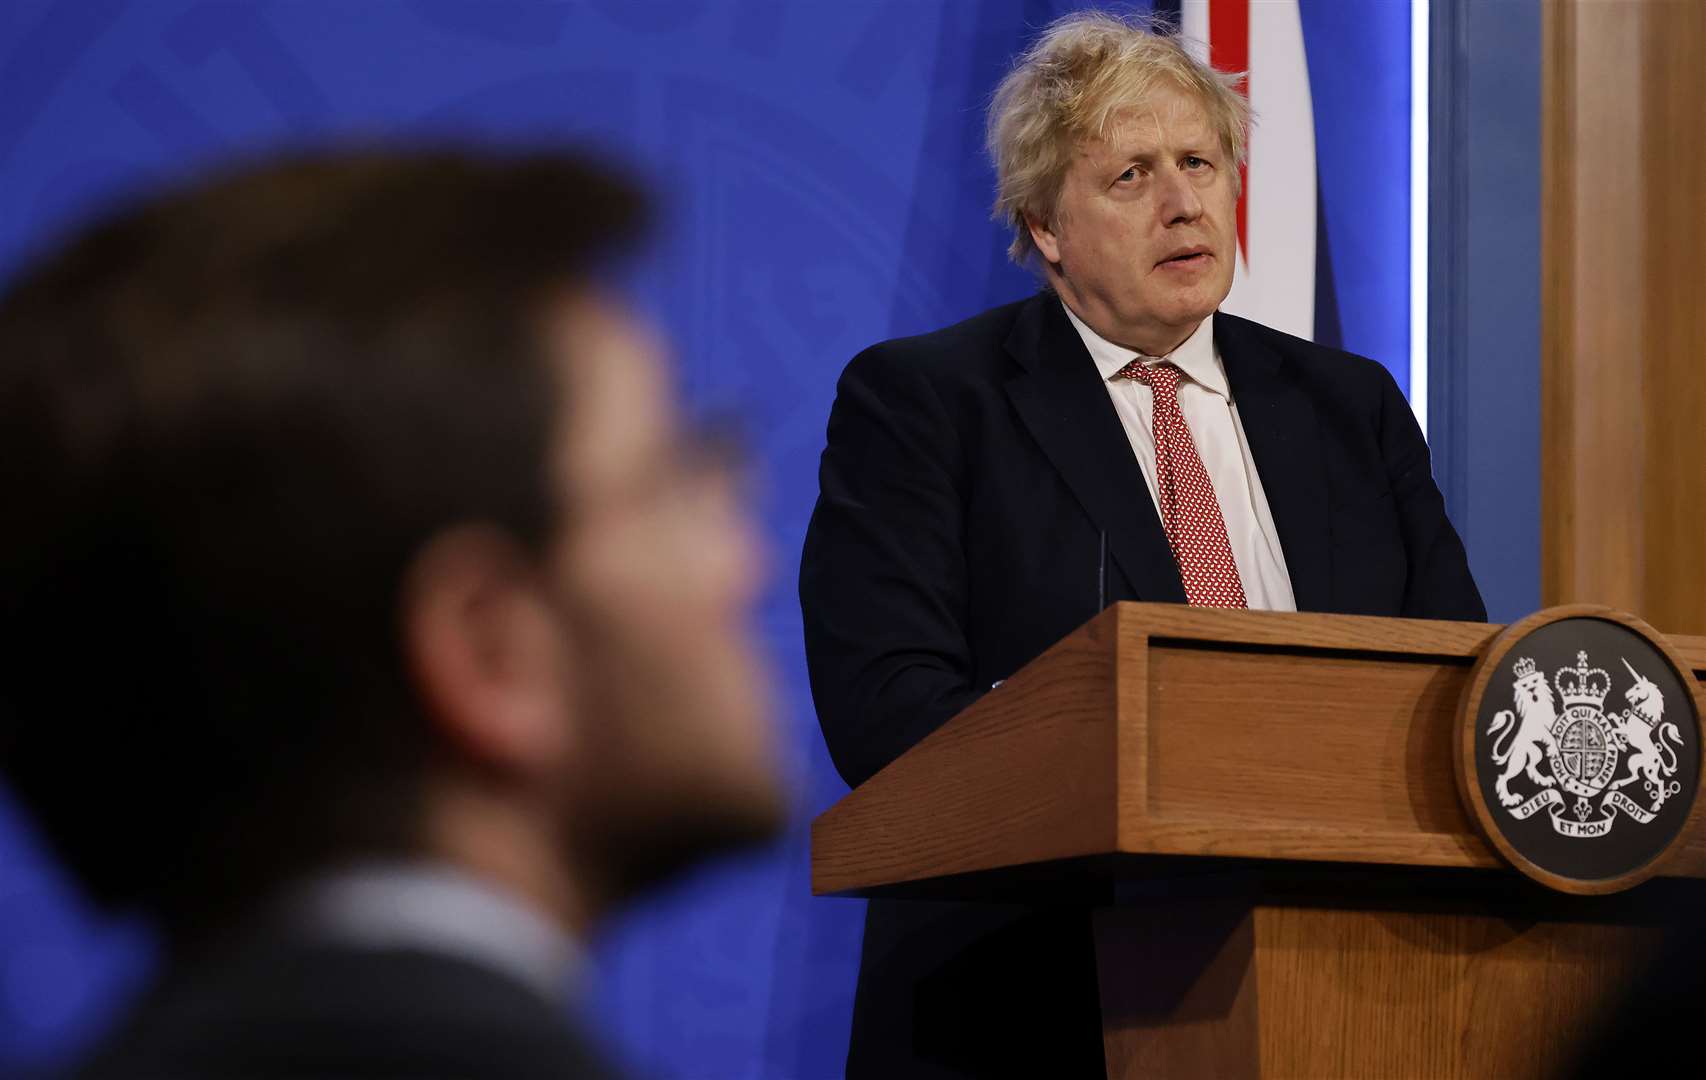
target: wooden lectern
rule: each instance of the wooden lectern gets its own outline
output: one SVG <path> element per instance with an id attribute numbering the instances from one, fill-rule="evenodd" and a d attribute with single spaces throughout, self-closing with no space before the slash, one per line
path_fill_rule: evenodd
<path id="1" fill-rule="evenodd" d="M 1473 665 L 1501 626 L 1367 617 L 1213 611 L 1162 604 L 1120 603 L 1087 623 L 832 807 L 813 824 L 813 883 L 816 894 L 974 899 L 1078 898 L 1092 904 L 1109 1077 L 1512 1077 L 1557 1075 L 1599 1009 L 1615 998 L 1659 940 L 1662 921 L 1686 901 L 1705 911 L 1689 878 L 1706 877 L 1706 832 L 1697 813 L 1664 876 L 1615 897 L 1555 895 L 1506 868 L 1466 814 L 1454 774 L 1453 725 Z M 1706 638 L 1668 639 L 1698 681 L 1706 677 Z"/>

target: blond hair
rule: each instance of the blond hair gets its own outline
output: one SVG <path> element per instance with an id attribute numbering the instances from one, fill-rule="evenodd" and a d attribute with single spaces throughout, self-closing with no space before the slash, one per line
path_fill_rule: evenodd
<path id="1" fill-rule="evenodd" d="M 1023 266 L 1036 251 L 1025 215 L 1051 220 L 1074 147 L 1083 139 L 1105 137 L 1118 112 L 1142 104 L 1158 82 L 1167 82 L 1200 100 L 1231 164 L 1235 193 L 1246 156 L 1250 108 L 1238 88 L 1245 76 L 1218 72 L 1194 58 L 1164 24 L 1150 18 L 1093 11 L 1068 15 L 1052 22 L 1034 44 L 1020 55 L 993 95 L 988 114 L 986 144 L 998 175 L 993 217 L 1012 228 L 1011 258 Z"/>

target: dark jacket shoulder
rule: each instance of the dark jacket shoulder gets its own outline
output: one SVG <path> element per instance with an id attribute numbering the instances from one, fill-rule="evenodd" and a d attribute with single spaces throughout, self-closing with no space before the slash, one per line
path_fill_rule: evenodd
<path id="1" fill-rule="evenodd" d="M 1338 387 L 1346 397 L 1354 399 L 1376 398 L 1389 392 L 1401 394 L 1393 377 L 1384 365 L 1368 357 L 1311 341 L 1238 316 L 1220 312 L 1214 316 L 1217 341 L 1223 353 L 1264 350 L 1276 357 L 1291 376 L 1313 387 L 1327 388 Z"/>
<path id="2" fill-rule="evenodd" d="M 909 373 L 934 381 L 978 376 L 1004 364 L 1003 345 L 1026 309 L 1045 300 L 1059 303 L 1046 293 L 1001 305 L 932 332 L 881 341 L 863 350 L 848 364 L 844 378 L 850 376 L 881 380 L 886 375 L 904 376 Z"/>
<path id="3" fill-rule="evenodd" d="M 123 1078 L 425 1077 L 574 1078 L 613 1080 L 619 1075 L 571 1025 L 567 1014 L 526 985 L 493 970 L 454 957 L 406 949 L 372 949 L 288 941 L 249 942 L 167 976 L 77 1075 L 95 1080 Z"/>

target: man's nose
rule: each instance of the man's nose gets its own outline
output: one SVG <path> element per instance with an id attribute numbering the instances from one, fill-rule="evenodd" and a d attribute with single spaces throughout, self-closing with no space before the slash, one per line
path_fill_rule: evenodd
<path id="1" fill-rule="evenodd" d="M 1196 221 L 1203 214 L 1203 205 L 1189 176 L 1180 170 L 1160 170 L 1161 191 L 1157 207 L 1165 226 Z"/>

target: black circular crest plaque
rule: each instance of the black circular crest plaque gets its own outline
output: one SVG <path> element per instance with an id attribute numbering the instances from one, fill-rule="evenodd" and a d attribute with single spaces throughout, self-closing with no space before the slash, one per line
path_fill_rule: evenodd
<path id="1" fill-rule="evenodd" d="M 1701 703 L 1693 675 L 1660 634 L 1639 619 L 1605 607 L 1573 606 L 1549 609 L 1510 626 L 1496 638 L 1477 665 L 1460 711 L 1457 738 L 1459 783 L 1469 811 L 1490 842 L 1516 867 L 1543 884 L 1568 892 L 1603 893 L 1627 888 L 1658 872 L 1685 833 L 1693 811 L 1702 768 Z"/>

